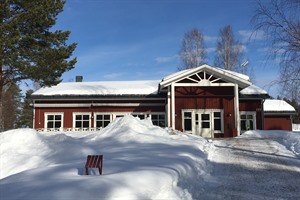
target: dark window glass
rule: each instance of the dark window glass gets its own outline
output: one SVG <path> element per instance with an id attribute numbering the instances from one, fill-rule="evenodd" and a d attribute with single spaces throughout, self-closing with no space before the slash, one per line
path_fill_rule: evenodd
<path id="1" fill-rule="evenodd" d="M 104 120 L 110 120 L 110 115 L 104 115 Z"/>
<path id="2" fill-rule="evenodd" d="M 201 114 L 201 119 L 204 120 L 209 120 L 209 114 Z"/>
<path id="3" fill-rule="evenodd" d="M 55 124 L 55 128 L 60 128 L 61 126 L 61 122 L 60 121 L 56 121 Z"/>
<path id="4" fill-rule="evenodd" d="M 97 128 L 102 127 L 102 122 L 101 121 L 97 121 L 96 123 L 96 127 L 99 127 Z"/>
<path id="5" fill-rule="evenodd" d="M 249 130 L 253 130 L 254 129 L 253 120 L 249 120 Z"/>
<path id="6" fill-rule="evenodd" d="M 153 120 L 157 120 L 158 119 L 158 115 L 152 115 L 151 118 Z"/>
<path id="7" fill-rule="evenodd" d="M 165 127 L 165 121 L 160 121 L 159 124 L 160 127 Z"/>
<path id="8" fill-rule="evenodd" d="M 245 120 L 241 120 L 241 130 L 245 131 L 246 129 L 247 131 L 246 125 L 246 121 Z"/>
<path id="9" fill-rule="evenodd" d="M 242 119 L 246 119 L 246 115 L 241 115 L 240 118 Z"/>
<path id="10" fill-rule="evenodd" d="M 190 119 L 185 119 L 184 122 L 184 127 L 185 131 L 191 131 L 192 129 L 192 120 Z"/>
<path id="11" fill-rule="evenodd" d="M 210 128 L 210 122 L 202 122 L 202 128 Z"/>
<path id="12" fill-rule="evenodd" d="M 159 115 L 160 120 L 165 120 L 165 115 Z"/>
<path id="13" fill-rule="evenodd" d="M 221 117 L 221 113 L 219 112 L 214 112 L 214 117 Z"/>
<path id="14" fill-rule="evenodd" d="M 48 121 L 47 124 L 47 128 L 54 128 L 54 124 L 53 121 Z"/>
<path id="15" fill-rule="evenodd" d="M 158 121 L 152 121 L 153 125 L 154 125 L 158 126 L 158 124 L 159 126 Z"/>
<path id="16" fill-rule="evenodd" d="M 61 120 L 61 115 L 55 115 L 55 120 Z"/>
<path id="17" fill-rule="evenodd" d="M 89 121 L 83 121 L 83 128 L 88 128 L 89 126 Z"/>
<path id="18" fill-rule="evenodd" d="M 191 118 L 191 112 L 184 112 L 184 117 L 187 118 Z"/>
<path id="19" fill-rule="evenodd" d="M 89 115 L 83 115 L 83 120 L 89 120 Z"/>
<path id="20" fill-rule="evenodd" d="M 80 115 L 76 115 L 75 119 L 76 117 L 76 120 L 82 120 L 82 116 Z"/>
<path id="21" fill-rule="evenodd" d="M 214 130 L 221 130 L 221 119 L 214 119 Z"/>
<path id="22" fill-rule="evenodd" d="M 81 127 L 82 122 L 80 121 L 76 121 L 75 126 L 75 128 L 81 128 L 82 126 Z"/>
<path id="23" fill-rule="evenodd" d="M 111 121 L 104 121 L 104 126 L 102 127 L 106 127 L 110 122 Z"/>
<path id="24" fill-rule="evenodd" d="M 52 115 L 48 115 L 47 119 L 49 120 L 53 120 L 54 118 L 54 116 Z"/>

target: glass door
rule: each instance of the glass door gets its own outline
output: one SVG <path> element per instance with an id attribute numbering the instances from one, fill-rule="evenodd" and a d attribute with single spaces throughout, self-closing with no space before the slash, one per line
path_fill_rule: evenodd
<path id="1" fill-rule="evenodd" d="M 209 112 L 196 112 L 195 115 L 195 127 L 194 127 L 196 135 L 199 135 L 206 138 L 211 138 L 212 136 L 212 131 L 211 127 L 212 127 L 211 113 Z"/>

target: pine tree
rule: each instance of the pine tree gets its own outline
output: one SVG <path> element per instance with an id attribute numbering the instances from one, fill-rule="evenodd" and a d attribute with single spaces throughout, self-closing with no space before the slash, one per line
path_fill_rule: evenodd
<path id="1" fill-rule="evenodd" d="M 28 90 L 27 89 L 25 98 L 22 104 L 22 108 L 20 114 L 19 120 L 17 124 L 18 127 L 27 127 L 32 128 L 33 126 L 33 109 L 31 108 L 31 104 L 32 102 L 30 98 L 30 96 L 33 92 L 33 90 Z"/>
<path id="2" fill-rule="evenodd" d="M 19 120 L 22 97 L 21 90 L 17 84 L 14 83 L 10 85 L 5 87 L 4 91 L 3 102 L 3 121 L 4 127 L 3 127 L 5 130 L 10 129 L 16 128 L 17 124 L 17 123 Z"/>
<path id="3" fill-rule="evenodd" d="M 64 0 L 1 0 L 0 5 L 0 129 L 4 127 L 3 120 L 3 114 L 2 110 L 3 98 L 3 91 L 5 86 L 13 83 L 17 83 L 22 80 L 29 79 L 38 83 L 42 86 L 48 86 L 56 84 L 60 82 L 60 78 L 63 73 L 73 68 L 76 62 L 76 58 L 70 59 L 76 47 L 76 42 L 69 45 L 66 42 L 70 33 L 69 31 L 54 30 L 56 31 L 49 30 L 56 24 L 57 16 L 61 11 L 62 13 L 65 2 Z"/>

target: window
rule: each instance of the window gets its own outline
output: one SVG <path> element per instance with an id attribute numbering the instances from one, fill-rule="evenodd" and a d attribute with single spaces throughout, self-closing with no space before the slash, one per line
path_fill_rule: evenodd
<path id="1" fill-rule="evenodd" d="M 221 120 L 221 112 L 213 112 L 214 124 L 214 131 L 217 132 L 215 131 L 220 131 L 220 133 L 222 129 Z"/>
<path id="2" fill-rule="evenodd" d="M 142 120 L 143 119 L 145 119 L 145 114 L 132 114 L 132 116 L 137 117 Z"/>
<path id="3" fill-rule="evenodd" d="M 165 127 L 165 114 L 151 114 L 151 118 L 153 125 L 159 126 L 161 127 Z"/>
<path id="4" fill-rule="evenodd" d="M 184 112 L 183 116 L 184 120 L 184 131 L 192 131 L 192 112 Z"/>
<path id="5" fill-rule="evenodd" d="M 210 114 L 201 114 L 201 127 L 204 128 L 210 128 Z"/>
<path id="6" fill-rule="evenodd" d="M 111 121 L 111 115 L 109 114 L 96 114 L 95 120 L 96 120 L 95 122 L 96 128 L 101 128 L 99 127 L 103 128 L 107 126 Z"/>
<path id="7" fill-rule="evenodd" d="M 256 128 L 255 112 L 243 112 L 241 113 L 240 114 L 240 119 L 241 131 L 245 131 L 257 129 Z"/>
<path id="8" fill-rule="evenodd" d="M 90 118 L 91 114 L 89 113 L 76 113 L 72 116 L 76 116 L 74 117 L 75 121 L 74 119 L 74 124 L 73 124 L 75 128 L 89 128 L 90 126 Z"/>
<path id="9" fill-rule="evenodd" d="M 46 113 L 45 116 L 45 128 L 53 129 L 57 129 L 62 127 L 63 123 L 62 124 L 63 118 L 63 114 L 61 113 Z"/>

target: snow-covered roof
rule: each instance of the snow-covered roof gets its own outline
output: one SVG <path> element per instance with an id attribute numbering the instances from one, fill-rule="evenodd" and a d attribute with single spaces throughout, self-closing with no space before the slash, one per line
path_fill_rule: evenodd
<path id="1" fill-rule="evenodd" d="M 267 99 L 266 99 L 264 103 L 264 111 L 267 112 L 295 112 L 295 108 L 289 104 L 285 101 L 283 100 Z"/>
<path id="2" fill-rule="evenodd" d="M 247 95 L 251 95 L 264 94 L 268 94 L 266 91 L 257 86 L 253 84 L 248 87 L 240 91 L 240 94 Z"/>
<path id="3" fill-rule="evenodd" d="M 225 72 L 240 78 L 245 80 L 250 81 L 249 75 L 248 77 L 247 75 L 232 71 L 223 69 L 221 68 L 216 68 L 218 69 Z"/>
<path id="4" fill-rule="evenodd" d="M 195 68 L 187 69 L 177 72 L 163 78 L 160 84 L 163 88 L 169 85 L 173 82 L 175 82 L 184 79 L 184 78 L 199 72 L 204 71 L 215 75 L 225 81 L 237 83 L 239 86 L 243 88 L 247 87 L 252 84 L 251 83 L 248 76 L 243 74 L 223 69 L 210 66 L 206 64 L 200 66 Z"/>
<path id="5" fill-rule="evenodd" d="M 197 71 L 202 68 L 205 67 L 210 67 L 211 69 L 211 66 L 207 65 L 203 65 L 198 67 L 197 68 L 185 69 L 174 73 L 163 78 L 163 81 L 179 76 L 182 74 L 185 74 L 191 71 Z M 250 80 L 249 76 L 236 72 L 231 71 L 216 67 L 212 67 L 215 69 L 220 70 L 218 71 L 223 71 L 225 73 L 229 73 L 227 74 L 233 75 L 240 78 L 248 81 Z"/>
<path id="6" fill-rule="evenodd" d="M 92 82 L 64 82 L 52 87 L 45 87 L 40 89 L 33 93 L 33 95 L 42 95 L 46 96 L 55 95 L 142 95 L 157 94 L 158 90 L 158 85 L 160 81 L 158 80 L 145 80 L 141 81 L 114 81 Z"/>

